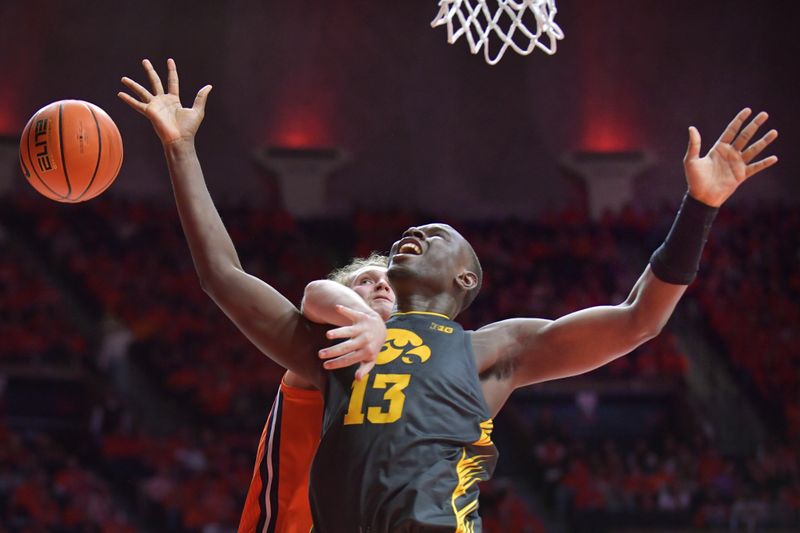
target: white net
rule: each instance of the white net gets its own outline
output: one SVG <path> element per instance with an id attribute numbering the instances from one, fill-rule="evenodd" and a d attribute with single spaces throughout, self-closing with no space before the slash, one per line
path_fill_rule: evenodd
<path id="1" fill-rule="evenodd" d="M 555 0 L 439 0 L 439 12 L 431 23 L 432 28 L 446 24 L 448 32 L 448 42 L 452 44 L 458 40 L 462 35 L 466 37 L 471 53 L 477 54 L 482 48 L 486 62 L 495 65 L 509 48 L 522 55 L 527 55 L 537 48 L 551 55 L 555 53 L 557 41 L 564 38 L 564 34 L 554 20 L 557 11 Z M 493 34 L 499 41 L 499 45 L 493 45 Z"/>

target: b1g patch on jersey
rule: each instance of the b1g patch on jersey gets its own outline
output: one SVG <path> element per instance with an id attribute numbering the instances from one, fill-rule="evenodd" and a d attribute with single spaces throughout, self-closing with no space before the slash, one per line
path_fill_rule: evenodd
<path id="1" fill-rule="evenodd" d="M 435 322 L 431 322 L 430 329 L 433 330 L 447 334 L 451 334 L 454 332 L 454 328 L 449 326 L 442 325 Z"/>

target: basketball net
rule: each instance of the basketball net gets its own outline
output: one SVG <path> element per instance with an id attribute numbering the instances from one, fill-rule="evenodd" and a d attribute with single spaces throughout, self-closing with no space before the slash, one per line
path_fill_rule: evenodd
<path id="1" fill-rule="evenodd" d="M 549 55 L 556 54 L 556 41 L 564 38 L 561 28 L 553 21 L 557 12 L 555 0 L 491 0 L 496 7 L 490 7 L 485 0 L 439 0 L 439 12 L 431 23 L 432 27 L 447 25 L 449 43 L 453 44 L 463 35 L 465 35 L 472 54 L 477 54 L 482 48 L 486 62 L 493 65 L 499 62 L 508 48 L 522 55 L 528 55 L 537 47 Z M 489 49 L 493 34 L 499 39 L 501 44 L 494 52 Z"/>

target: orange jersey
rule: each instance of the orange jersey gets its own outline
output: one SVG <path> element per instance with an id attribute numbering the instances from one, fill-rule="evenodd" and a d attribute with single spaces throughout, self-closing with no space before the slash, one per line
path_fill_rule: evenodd
<path id="1" fill-rule="evenodd" d="M 320 391 L 294 388 L 282 382 L 277 394 L 260 439 L 253 475 L 238 529 L 238 533 L 310 533 L 312 522 L 308 494 L 309 470 L 320 440 L 324 402 Z"/>

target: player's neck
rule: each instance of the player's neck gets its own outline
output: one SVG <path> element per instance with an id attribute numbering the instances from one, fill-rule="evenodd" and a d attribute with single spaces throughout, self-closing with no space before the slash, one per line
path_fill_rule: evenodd
<path id="1" fill-rule="evenodd" d="M 458 304 L 450 294 L 440 294 L 431 296 L 427 295 L 415 294 L 404 296 L 397 294 L 397 312 L 403 313 L 412 312 L 424 312 L 440 314 L 448 317 L 454 319 L 458 310 Z"/>

